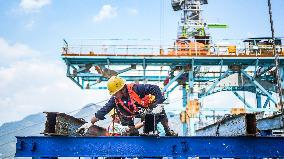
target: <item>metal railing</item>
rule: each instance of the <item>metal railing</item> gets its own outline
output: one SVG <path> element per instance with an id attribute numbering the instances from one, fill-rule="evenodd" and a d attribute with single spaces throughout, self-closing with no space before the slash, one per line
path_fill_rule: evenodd
<path id="1" fill-rule="evenodd" d="M 109 40 L 104 43 L 100 43 L 92 44 L 88 42 L 70 45 L 65 41 L 62 52 L 63 55 L 86 56 L 86 55 L 95 56 L 100 56 L 104 55 L 113 56 L 129 55 L 136 56 L 234 56 L 247 56 L 249 57 L 254 56 L 261 57 L 263 56 L 268 57 L 274 57 L 273 49 L 273 45 L 255 45 L 247 44 L 243 42 L 236 45 L 232 44 L 212 44 L 206 45 L 194 41 L 192 42 L 185 42 L 181 41 L 180 43 L 173 41 L 174 45 L 161 45 L 156 42 L 152 43 L 150 40 L 139 42 L 133 43 L 134 40 L 123 42 L 119 40 Z M 280 56 L 284 56 L 284 45 L 276 45 L 276 51 L 278 51 Z"/>

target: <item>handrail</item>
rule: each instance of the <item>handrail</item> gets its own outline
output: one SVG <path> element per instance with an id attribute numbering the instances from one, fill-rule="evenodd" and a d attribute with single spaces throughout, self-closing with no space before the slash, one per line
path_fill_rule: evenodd
<path id="1" fill-rule="evenodd" d="M 205 45 L 201 43 L 197 42 L 191 42 L 188 40 L 180 40 L 176 41 L 174 45 L 145 44 L 87 44 L 81 43 L 81 45 L 69 45 L 65 39 L 62 55 L 71 55 L 78 56 L 85 55 L 83 56 L 89 55 L 93 56 L 108 55 L 112 56 L 123 55 L 146 56 L 148 55 L 157 56 L 161 55 L 166 56 L 227 56 L 245 56 L 252 57 L 250 56 L 263 57 L 261 56 L 269 57 L 273 57 L 273 46 L 261 44 L 257 45 L 253 45 L 249 43 L 243 42 L 237 45 L 231 44 L 213 44 Z M 284 56 L 284 45 L 276 45 L 276 50 L 279 52 L 280 56 Z M 203 40 L 208 40 L 207 38 Z"/>

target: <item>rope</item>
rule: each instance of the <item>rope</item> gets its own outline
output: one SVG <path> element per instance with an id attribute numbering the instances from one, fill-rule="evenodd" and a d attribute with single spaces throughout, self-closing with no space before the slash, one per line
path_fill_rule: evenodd
<path id="1" fill-rule="evenodd" d="M 282 96 L 281 81 L 279 71 L 280 73 L 279 68 L 279 54 L 276 50 L 275 45 L 274 26 L 273 24 L 272 13 L 271 0 L 266 1 L 268 2 L 269 14 L 270 22 L 270 26 L 272 38 L 273 50 L 273 52 L 275 56 L 276 77 L 277 83 L 277 87 L 279 94 L 280 101 L 279 105 L 280 103 L 281 112 L 284 113 L 283 105 Z"/>
<path id="2" fill-rule="evenodd" d="M 112 133 L 114 134 L 115 129 L 114 125 L 114 121 L 116 117 L 116 108 L 112 108 L 114 109 L 114 113 L 112 119 L 112 125 L 113 129 L 112 127 Z"/>

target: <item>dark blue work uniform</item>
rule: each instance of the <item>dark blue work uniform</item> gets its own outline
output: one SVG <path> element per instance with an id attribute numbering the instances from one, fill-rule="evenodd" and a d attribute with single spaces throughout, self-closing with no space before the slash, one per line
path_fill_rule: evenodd
<path id="1" fill-rule="evenodd" d="M 106 103 L 104 107 L 103 106 L 100 110 L 99 109 L 95 115 L 95 117 L 101 120 L 105 119 L 105 117 L 104 116 L 109 113 L 112 109 L 116 107 L 117 111 L 119 116 L 121 120 L 121 124 L 127 126 L 134 126 L 134 123 L 132 118 L 130 118 L 131 114 L 127 111 L 119 104 L 116 106 L 116 104 L 114 96 L 113 95 L 107 103 Z M 159 87 L 155 85 L 147 84 L 134 84 L 133 89 L 133 90 L 141 99 L 147 95 L 149 95 L 150 94 L 155 96 L 155 100 L 153 104 L 149 107 L 151 108 L 155 107 L 158 104 L 160 104 L 164 102 L 165 101 L 164 96 L 163 96 Z M 123 101 L 125 106 L 127 106 L 128 109 L 132 109 L 133 111 L 133 106 L 131 104 L 129 95 L 128 97 L 123 97 L 121 100 Z M 136 103 L 135 103 L 137 108 L 139 109 L 143 107 L 142 106 Z M 163 110 L 162 114 L 165 114 L 165 111 Z M 167 119 L 166 115 L 162 115 L 166 117 Z"/>

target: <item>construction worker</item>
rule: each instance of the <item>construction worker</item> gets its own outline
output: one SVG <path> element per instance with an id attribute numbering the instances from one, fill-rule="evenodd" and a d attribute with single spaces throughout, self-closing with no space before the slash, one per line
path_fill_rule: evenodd
<path id="1" fill-rule="evenodd" d="M 134 125 L 136 126 L 132 127 L 126 126 L 121 125 L 121 122 L 119 116 L 116 112 L 116 109 L 112 109 L 109 113 L 112 119 L 112 121 L 108 127 L 107 131 L 108 129 L 109 136 L 128 136 L 132 134 L 142 127 L 143 127 L 144 123 L 145 122 L 140 122 Z"/>
<path id="2" fill-rule="evenodd" d="M 96 112 L 94 116 L 89 123 L 83 125 L 79 130 L 83 130 L 85 131 L 93 124 L 100 120 L 104 120 L 105 118 L 104 116 L 110 112 L 114 108 L 116 108 L 119 117 L 123 126 L 127 126 L 134 127 L 134 117 L 141 118 L 146 111 L 154 112 L 156 115 L 156 123 L 161 122 L 165 130 L 166 136 L 176 136 L 177 134 L 169 128 L 168 123 L 168 119 L 164 109 L 161 105 L 165 100 L 163 96 L 159 87 L 155 85 L 145 84 L 126 84 L 124 79 L 117 76 L 113 76 L 108 80 L 107 87 L 109 92 L 112 96 L 108 102 L 101 109 Z"/>

